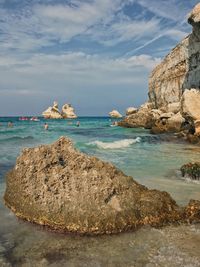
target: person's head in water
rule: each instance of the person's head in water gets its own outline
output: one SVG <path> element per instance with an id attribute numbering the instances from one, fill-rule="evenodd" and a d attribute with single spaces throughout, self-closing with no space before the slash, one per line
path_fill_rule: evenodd
<path id="1" fill-rule="evenodd" d="M 48 130 L 49 127 L 47 123 L 45 121 L 44 128 L 46 130 Z"/>
<path id="2" fill-rule="evenodd" d="M 13 127 L 13 122 L 11 121 L 8 122 L 8 127 Z"/>

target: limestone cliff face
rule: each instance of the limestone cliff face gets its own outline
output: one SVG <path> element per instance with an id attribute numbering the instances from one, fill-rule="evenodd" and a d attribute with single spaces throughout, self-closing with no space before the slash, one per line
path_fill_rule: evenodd
<path id="1" fill-rule="evenodd" d="M 192 88 L 200 89 L 200 4 L 198 4 L 193 10 L 189 16 L 188 21 L 193 27 L 193 32 L 187 37 L 171 51 L 159 65 L 154 69 L 150 77 L 149 84 L 149 96 L 150 102 L 152 102 L 155 108 L 167 107 L 169 103 L 179 102 L 184 90 Z"/>

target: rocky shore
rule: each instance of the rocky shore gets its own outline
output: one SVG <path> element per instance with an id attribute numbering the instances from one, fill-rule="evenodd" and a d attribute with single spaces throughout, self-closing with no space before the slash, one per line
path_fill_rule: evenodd
<path id="1" fill-rule="evenodd" d="M 21 154 L 17 159 L 15 167 L 8 173 L 6 191 L 4 196 L 5 204 L 19 217 L 31 222 L 41 225 L 47 226 L 56 231 L 71 232 L 85 234 L 105 234 L 117 233 L 136 229 L 141 226 L 148 225 L 159 227 L 170 223 L 191 222 L 200 222 L 200 201 L 191 200 L 187 207 L 183 208 L 179 207 L 167 192 L 163 192 L 156 190 L 150 190 L 144 186 L 139 184 L 131 177 L 126 175 L 110 163 L 104 162 L 97 158 L 89 156 L 76 150 L 70 140 L 66 137 L 62 137 L 57 141 L 50 145 L 44 145 L 34 148 L 24 149 Z"/>
<path id="2" fill-rule="evenodd" d="M 151 73 L 149 81 L 149 100 L 137 110 L 132 109 L 132 113 L 127 112 L 126 118 L 119 123 L 119 126 L 126 127 L 143 127 L 151 130 L 152 133 L 157 133 L 172 132 L 179 133 L 179 136 L 191 142 L 200 143 L 200 4 L 197 4 L 188 17 L 188 22 L 192 25 L 193 29 L 192 33 L 188 36 L 170 52 L 158 66 Z"/>

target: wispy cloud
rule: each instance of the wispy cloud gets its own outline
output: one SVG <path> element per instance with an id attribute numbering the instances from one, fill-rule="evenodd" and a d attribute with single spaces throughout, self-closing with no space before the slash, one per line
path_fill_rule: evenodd
<path id="1" fill-rule="evenodd" d="M 147 82 L 149 73 L 154 66 L 160 62 L 160 54 L 164 55 L 167 51 L 190 32 L 191 28 L 182 23 L 191 8 L 198 0 L 183 1 L 173 0 L 166 1 L 148 0 L 34 0 L 8 1 L 0 0 L 0 90 L 1 94 L 0 106 L 7 108 L 6 101 L 7 97 L 15 95 L 19 102 L 27 96 L 26 100 L 31 96 L 39 101 L 41 95 L 48 100 L 49 96 L 53 98 L 57 93 L 61 96 L 70 95 L 77 99 L 81 93 L 83 99 L 86 94 L 82 92 L 89 92 L 90 98 L 98 95 L 98 99 L 104 94 L 109 95 L 113 102 L 119 94 L 115 94 L 115 90 L 128 90 L 127 100 L 134 95 L 139 97 L 141 103 L 147 94 Z M 156 57 L 150 47 L 157 52 Z M 30 99 L 27 105 L 32 103 Z"/>

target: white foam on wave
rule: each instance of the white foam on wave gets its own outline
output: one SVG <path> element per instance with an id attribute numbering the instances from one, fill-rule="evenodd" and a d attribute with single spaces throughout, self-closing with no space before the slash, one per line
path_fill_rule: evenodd
<path id="1" fill-rule="evenodd" d="M 95 141 L 88 143 L 90 145 L 94 145 L 101 149 L 117 149 L 124 148 L 128 147 L 133 144 L 138 143 L 142 140 L 140 139 L 142 138 L 138 137 L 134 139 L 125 139 L 117 141 L 111 142 L 109 142 Z"/>

